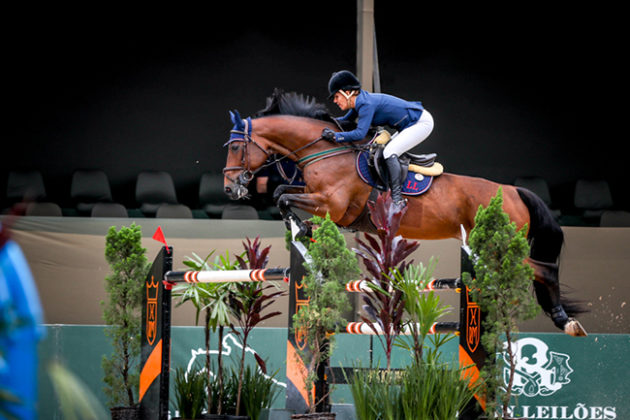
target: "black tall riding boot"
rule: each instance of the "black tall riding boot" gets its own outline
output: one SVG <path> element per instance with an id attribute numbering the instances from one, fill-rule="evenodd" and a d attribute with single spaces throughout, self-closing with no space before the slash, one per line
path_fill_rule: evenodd
<path id="1" fill-rule="evenodd" d="M 386 159 L 385 160 L 386 166 L 388 174 L 388 179 L 389 185 L 391 192 L 391 196 L 394 203 L 399 206 L 404 206 L 406 203 L 402 196 L 402 170 L 397 155 L 393 155 Z"/>

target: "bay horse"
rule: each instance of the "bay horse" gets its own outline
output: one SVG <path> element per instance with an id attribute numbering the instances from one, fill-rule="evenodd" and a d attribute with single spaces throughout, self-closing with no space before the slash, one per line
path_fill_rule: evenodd
<path id="1" fill-rule="evenodd" d="M 274 195 L 284 221 L 292 220 L 304 229 L 305 225 L 291 209 L 296 208 L 324 218 L 327 212 L 337 225 L 365 231 L 371 230 L 369 224 L 359 222 L 365 218 L 367 203 L 374 189 L 360 178 L 355 167 L 358 149 L 349 144 L 334 144 L 321 138 L 322 128 L 340 129 L 323 105 L 310 98 L 290 92 L 276 91 L 267 101 L 267 107 L 250 118 L 243 119 L 236 111 L 230 111 L 233 127 L 227 144 L 228 150 L 226 166 L 224 170 L 224 191 L 232 199 L 240 199 L 248 195 L 247 185 L 259 170 L 283 159 L 292 159 L 302 171 L 305 186 L 280 186 Z M 462 239 L 462 228 L 467 233 L 473 228 L 475 215 L 480 205 L 487 206 L 500 186 L 503 190 L 503 209 L 519 229 L 528 224 L 527 236 L 531 246 L 530 255 L 527 261 L 535 270 L 534 289 L 540 306 L 558 328 L 573 336 L 584 336 L 586 332 L 574 316 L 584 311 L 575 303 L 568 301 L 560 292 L 557 261 L 563 244 L 563 232 L 546 205 L 538 196 L 526 189 L 497 183 L 482 178 L 444 173 L 434 178 L 431 187 L 421 196 L 407 196 L 408 204 L 398 233 L 408 239 L 431 240 L 454 238 Z"/>

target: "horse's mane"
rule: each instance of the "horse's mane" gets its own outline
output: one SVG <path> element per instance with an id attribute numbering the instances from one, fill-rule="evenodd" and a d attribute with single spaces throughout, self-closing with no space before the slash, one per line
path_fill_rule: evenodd
<path id="1" fill-rule="evenodd" d="M 275 88 L 271 96 L 267 98 L 265 108 L 255 113 L 253 117 L 256 118 L 273 115 L 291 115 L 311 118 L 332 123 L 341 128 L 348 131 L 356 128 L 356 123 L 352 121 L 337 121 L 329 112 L 326 105 L 317 102 L 315 98 L 294 92 L 285 92 L 279 88 Z"/>
<path id="2" fill-rule="evenodd" d="M 294 92 L 285 92 L 281 89 L 275 88 L 271 96 L 266 99 L 266 107 L 255 114 L 254 118 L 262 117 L 272 115 L 290 115 L 307 117 L 330 122 L 334 122 L 333 118 L 325 105 L 317 102 L 315 98 Z"/>

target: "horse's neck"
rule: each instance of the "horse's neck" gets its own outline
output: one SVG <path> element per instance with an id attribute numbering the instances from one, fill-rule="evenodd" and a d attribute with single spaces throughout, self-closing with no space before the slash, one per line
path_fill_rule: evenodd
<path id="1" fill-rule="evenodd" d="M 315 140 L 321 137 L 321 132 L 324 127 L 328 126 L 326 122 L 307 118 L 290 116 L 270 116 L 253 120 L 252 125 L 254 133 L 266 139 L 269 143 L 270 148 L 276 152 L 295 160 L 305 155 L 332 148 L 331 143 L 322 140 L 312 144 Z"/>

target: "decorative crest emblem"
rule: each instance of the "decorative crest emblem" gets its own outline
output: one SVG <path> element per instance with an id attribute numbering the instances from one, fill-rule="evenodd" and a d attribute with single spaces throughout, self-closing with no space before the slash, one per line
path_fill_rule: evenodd
<path id="1" fill-rule="evenodd" d="M 146 329 L 146 338 L 149 345 L 153 345 L 157 335 L 158 300 L 159 290 L 159 282 L 155 280 L 153 275 L 151 275 L 151 279 L 146 282 L 147 303 L 146 312 L 147 316 Z"/>
<path id="2" fill-rule="evenodd" d="M 470 288 L 466 287 L 467 310 L 466 317 L 466 344 L 471 354 L 475 352 L 480 343 L 481 327 L 481 309 L 475 302 L 470 299 L 469 292 Z"/>
<path id="3" fill-rule="evenodd" d="M 530 397 L 551 395 L 570 382 L 569 375 L 574 371 L 569 365 L 570 356 L 566 354 L 550 351 L 548 345 L 538 338 L 528 337 L 512 342 L 512 350 L 516 360 L 516 366 L 513 389 L 515 395 L 523 395 Z M 509 368 L 506 364 L 504 371 L 504 378 L 506 385 L 509 378 Z M 498 356 L 505 361 L 508 357 L 505 352 Z M 507 347 L 506 342 L 503 347 Z"/>

